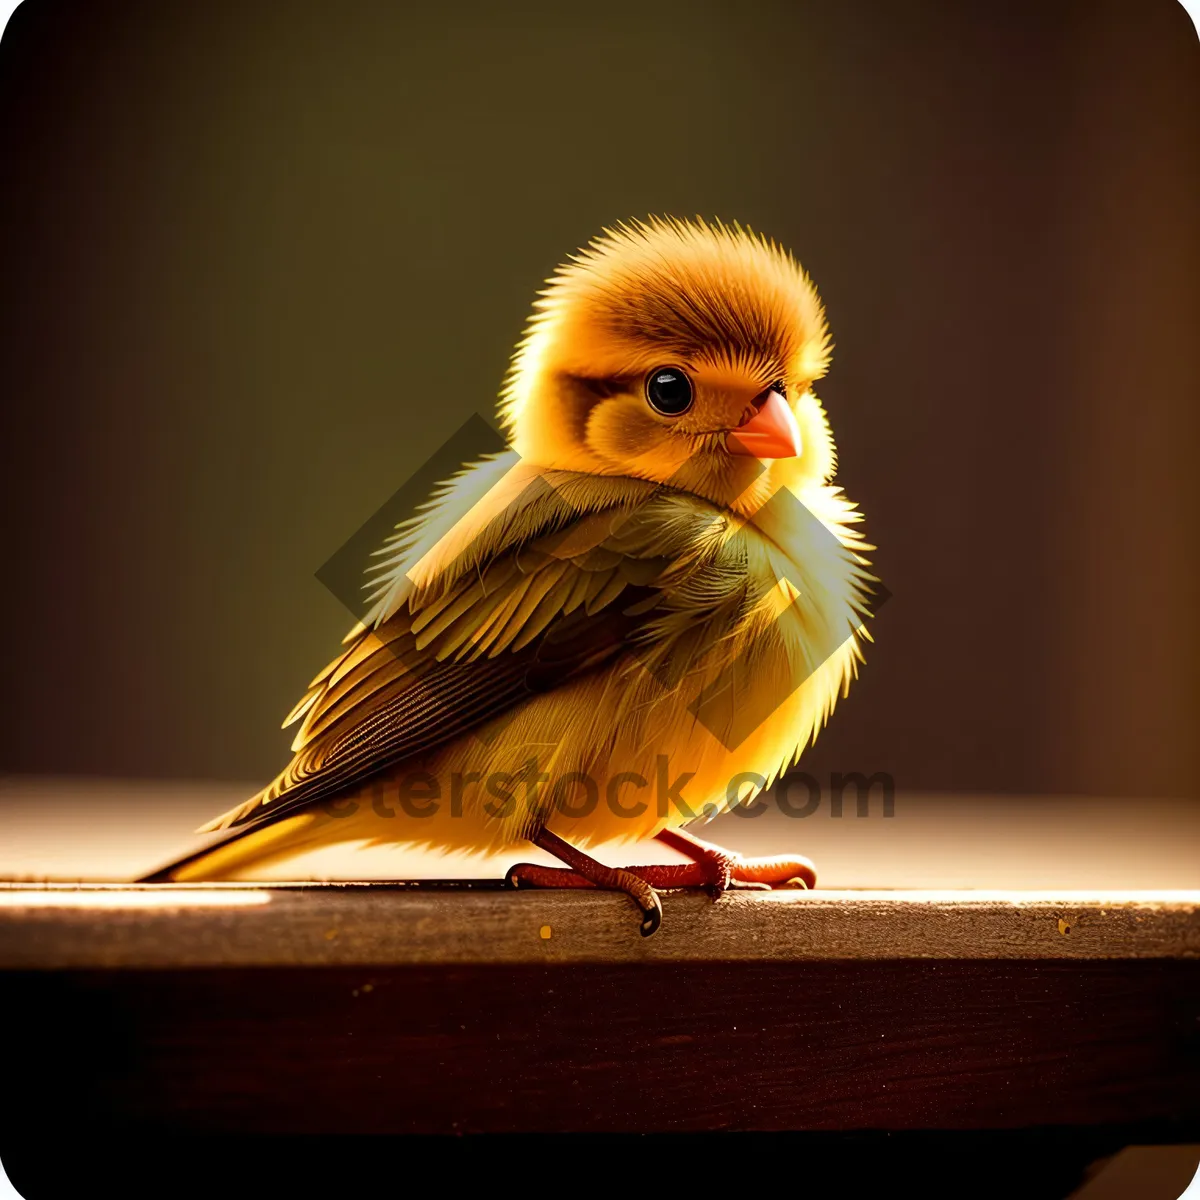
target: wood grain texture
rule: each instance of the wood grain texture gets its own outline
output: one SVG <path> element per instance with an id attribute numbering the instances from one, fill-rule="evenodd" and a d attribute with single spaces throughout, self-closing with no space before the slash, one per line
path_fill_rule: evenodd
<path id="1" fill-rule="evenodd" d="M 657 963 L 918 959 L 1074 960 L 1184 958 L 1200 955 L 1200 893 L 1069 893 L 896 892 L 730 893 L 714 904 L 699 893 L 666 895 L 663 928 L 649 940 L 638 937 L 636 913 L 625 896 L 592 892 L 523 892 L 346 884 L 282 886 L 202 885 L 0 887 L 0 968 L 50 968 L 315 965 Z"/>
<path id="2" fill-rule="evenodd" d="M 1 1003 L 9 1030 L 21 1030 L 6 1068 L 6 1092 L 26 1124 L 68 1121 L 75 1127 L 282 1133 L 443 1133 L 541 1131 L 860 1130 L 963 1130 L 1138 1125 L 1176 1132 L 1200 1126 L 1200 962 L 806 962 L 705 964 L 278 968 L 16 973 L 6 979 Z"/>

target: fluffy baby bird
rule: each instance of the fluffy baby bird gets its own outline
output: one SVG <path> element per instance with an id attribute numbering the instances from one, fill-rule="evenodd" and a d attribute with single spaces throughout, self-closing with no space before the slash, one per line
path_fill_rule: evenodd
<path id="1" fill-rule="evenodd" d="M 656 887 L 812 886 L 813 865 L 801 856 L 749 860 L 700 840 L 681 826 L 755 799 L 813 740 L 858 669 L 871 579 L 855 508 L 831 482 L 837 459 L 828 419 L 812 387 L 829 366 L 829 341 L 822 307 L 811 281 L 786 251 L 738 226 L 654 219 L 608 230 L 558 269 L 540 294 L 502 392 L 499 410 L 511 449 L 464 468 L 388 541 L 371 573 L 373 607 L 286 720 L 298 726 L 291 762 L 267 788 L 204 828 L 229 831 L 225 839 L 148 877 L 178 881 L 250 878 L 264 865 L 325 844 L 348 841 L 507 852 L 532 842 L 565 863 L 563 869 L 519 864 L 508 875 L 515 885 L 622 889 L 638 903 L 645 934 L 662 920 Z M 686 863 L 615 869 L 583 852 L 590 843 L 655 839 L 683 853 Z"/>

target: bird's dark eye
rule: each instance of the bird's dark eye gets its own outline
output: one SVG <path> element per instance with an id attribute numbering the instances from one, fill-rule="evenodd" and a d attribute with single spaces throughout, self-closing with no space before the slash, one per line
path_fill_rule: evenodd
<path id="1" fill-rule="evenodd" d="M 693 392 L 691 383 L 685 372 L 673 367 L 662 367 L 651 372 L 646 379 L 646 396 L 651 407 L 661 414 L 668 416 L 679 416 L 691 407 L 693 400 Z"/>

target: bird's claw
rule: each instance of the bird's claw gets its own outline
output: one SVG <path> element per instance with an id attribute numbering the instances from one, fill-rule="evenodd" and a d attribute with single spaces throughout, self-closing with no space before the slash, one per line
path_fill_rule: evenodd
<path id="1" fill-rule="evenodd" d="M 719 853 L 704 857 L 699 863 L 709 877 L 702 888 L 714 902 L 720 899 L 724 892 L 735 884 L 733 872 L 738 859 L 737 854 Z"/>
<path id="2" fill-rule="evenodd" d="M 519 863 L 510 867 L 505 877 L 505 885 L 514 889 L 523 887 L 546 888 L 575 888 L 594 889 L 598 887 L 625 892 L 640 909 L 642 916 L 640 929 L 643 937 L 649 937 L 658 930 L 662 921 L 662 906 L 657 891 L 650 883 L 625 870 L 602 867 L 599 880 L 591 880 L 574 869 L 549 867 L 528 863 Z"/>
<path id="3" fill-rule="evenodd" d="M 657 892 L 652 892 L 649 906 L 643 906 L 643 918 L 641 926 L 641 937 L 648 937 L 652 935 L 659 929 L 662 919 L 662 904 Z"/>

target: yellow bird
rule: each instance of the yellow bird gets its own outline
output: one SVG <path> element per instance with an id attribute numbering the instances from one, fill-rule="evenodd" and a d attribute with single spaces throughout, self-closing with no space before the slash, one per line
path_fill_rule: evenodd
<path id="1" fill-rule="evenodd" d="M 681 826 L 755 799 L 812 741 L 858 670 L 871 580 L 856 509 L 831 482 L 837 461 L 829 421 L 812 387 L 829 366 L 829 340 L 822 305 L 809 278 L 787 252 L 760 235 L 718 223 L 655 218 L 606 231 L 555 271 L 538 298 L 501 394 L 500 414 L 511 449 L 465 467 L 387 541 L 370 573 L 372 608 L 284 722 L 298 725 L 291 762 L 266 789 L 203 828 L 228 837 L 147 877 L 152 880 L 250 879 L 265 864 L 338 841 L 417 845 L 439 850 L 511 851 L 531 841 L 566 864 L 564 869 L 519 864 L 508 875 L 514 885 L 613 887 L 634 897 L 650 934 L 662 918 L 655 887 L 812 886 L 816 873 L 803 856 L 749 860 L 702 841 Z M 653 838 L 684 853 L 688 863 L 615 869 L 584 853 L 581 846 Z"/>

